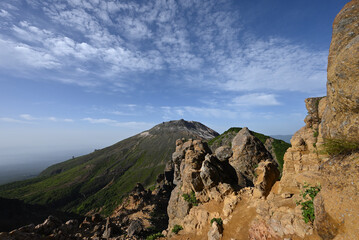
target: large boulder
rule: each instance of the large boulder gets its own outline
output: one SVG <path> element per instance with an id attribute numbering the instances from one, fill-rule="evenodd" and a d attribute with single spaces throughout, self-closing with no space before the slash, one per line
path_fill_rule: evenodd
<path id="1" fill-rule="evenodd" d="M 277 165 L 270 161 L 264 161 L 266 162 L 261 162 L 258 167 L 255 171 L 256 171 L 257 178 L 255 184 L 256 189 L 258 189 L 261 195 L 262 196 L 266 197 L 269 193 L 272 187 L 277 180 L 278 180 L 280 173 L 277 167 Z"/>
<path id="2" fill-rule="evenodd" d="M 322 124 L 322 133 L 324 138 L 339 139 L 344 139 L 347 141 L 359 142 L 359 53 L 359 0 L 353 0 L 347 4 L 336 17 L 333 24 L 333 31 L 328 60 L 328 80 L 327 85 L 328 105 L 324 113 Z"/>
<path id="3" fill-rule="evenodd" d="M 220 161 L 228 161 L 232 155 L 233 154 L 232 149 L 228 146 L 222 146 L 220 147 L 215 150 L 215 154 Z"/>
<path id="4" fill-rule="evenodd" d="M 233 154 L 229 161 L 229 162 L 233 167 L 236 171 L 238 176 L 243 176 L 250 182 L 245 184 L 253 184 L 253 180 L 255 177 L 255 169 L 261 161 L 269 160 L 273 161 L 271 154 L 267 150 L 261 141 L 252 134 L 249 129 L 245 127 L 239 131 L 232 141 L 232 148 Z M 243 185 L 243 182 L 238 182 L 239 185 Z M 238 180 L 242 179 L 239 177 Z"/>
<path id="5" fill-rule="evenodd" d="M 214 155 L 207 154 L 200 170 L 200 176 L 202 180 L 203 184 L 206 189 L 209 189 L 213 187 L 218 185 L 220 182 L 223 183 L 227 183 L 233 185 L 237 185 L 238 179 L 235 169 L 230 165 L 228 161 L 221 161 Z"/>

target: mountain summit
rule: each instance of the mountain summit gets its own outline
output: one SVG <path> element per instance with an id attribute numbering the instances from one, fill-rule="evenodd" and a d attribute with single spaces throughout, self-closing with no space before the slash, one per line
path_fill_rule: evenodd
<path id="1" fill-rule="evenodd" d="M 165 122 L 162 123 L 157 125 L 148 131 L 149 133 L 153 133 L 165 131 L 171 132 L 182 131 L 186 132 L 186 131 L 192 134 L 194 134 L 206 140 L 212 139 L 213 138 L 219 135 L 217 132 L 211 129 L 199 122 L 193 121 L 186 121 L 183 119 L 179 119 L 181 120 L 177 120 Z"/>
<path id="2" fill-rule="evenodd" d="M 54 208 L 81 214 L 85 214 L 90 211 L 101 212 L 105 214 L 111 213 L 114 208 L 118 205 L 124 195 L 134 188 L 138 181 L 147 187 L 154 185 L 157 176 L 161 174 L 175 149 L 175 143 L 177 139 L 197 139 L 208 140 L 220 134 L 202 124 L 194 121 L 181 120 L 164 122 L 148 130 L 126 139 L 106 148 L 51 166 L 45 170 L 36 178 L 0 186 L 0 196 L 8 198 L 15 198 L 23 200 L 27 203 L 46 205 Z"/>

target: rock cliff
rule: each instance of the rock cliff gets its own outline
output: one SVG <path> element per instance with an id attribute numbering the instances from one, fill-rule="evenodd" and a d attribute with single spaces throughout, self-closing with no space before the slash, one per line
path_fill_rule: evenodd
<path id="1" fill-rule="evenodd" d="M 351 0 L 336 17 L 333 24 L 333 32 L 328 61 L 328 76 L 327 89 L 328 103 L 324 112 L 323 120 L 321 125 L 324 138 L 334 138 L 342 140 L 359 142 L 359 98 L 358 94 L 359 90 L 359 26 L 358 28 L 359 20 L 358 18 L 359 12 L 358 0 Z"/>

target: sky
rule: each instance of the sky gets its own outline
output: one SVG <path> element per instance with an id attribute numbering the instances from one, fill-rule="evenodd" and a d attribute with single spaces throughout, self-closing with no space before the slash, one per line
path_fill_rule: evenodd
<path id="1" fill-rule="evenodd" d="M 107 146 L 152 127 L 164 121 L 181 119 L 199 121 L 220 133 L 233 126 L 242 127 L 247 126 L 252 130 L 270 135 L 281 135 L 292 134 L 304 125 L 303 120 L 306 114 L 304 98 L 326 95 L 326 68 L 333 21 L 336 15 L 349 0 L 210 0 L 206 1 L 184 0 L 124 1 L 86 0 L 1 0 L 0 8 L 0 164 L 29 161 L 44 156 L 48 158 L 59 153 L 73 156 Z"/>

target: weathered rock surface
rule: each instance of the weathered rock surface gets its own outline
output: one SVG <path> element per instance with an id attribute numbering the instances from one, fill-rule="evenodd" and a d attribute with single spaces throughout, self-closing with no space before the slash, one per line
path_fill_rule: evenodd
<path id="1" fill-rule="evenodd" d="M 229 146 L 222 146 L 220 147 L 215 150 L 215 154 L 220 161 L 225 161 L 229 160 L 233 153 L 232 150 Z"/>
<path id="2" fill-rule="evenodd" d="M 255 182 L 255 186 L 259 191 L 261 195 L 261 196 L 266 197 L 269 193 L 272 188 L 272 187 L 278 179 L 280 175 L 280 173 L 278 169 L 278 165 L 273 163 L 272 161 L 267 161 L 263 162 L 260 162 L 258 167 L 255 170 L 256 175 L 258 176 Z"/>
<path id="3" fill-rule="evenodd" d="M 205 142 L 194 140 L 190 140 L 186 142 L 178 139 L 177 144 L 176 151 L 173 155 L 172 163 L 176 166 L 174 184 L 177 184 L 171 195 L 168 207 L 169 225 L 167 230 L 169 238 L 176 238 L 171 231 L 174 225 L 181 225 L 183 229 L 180 234 L 187 234 L 190 239 L 193 233 L 204 238 L 215 239 L 221 239 L 222 230 L 217 225 L 211 226 L 210 220 L 215 217 L 223 217 L 225 224 L 229 223 L 232 217 L 233 212 L 241 198 L 239 196 L 241 189 L 249 185 L 253 185 L 252 181 L 255 177 L 254 170 L 258 164 L 261 166 L 258 171 L 260 177 L 257 186 L 263 197 L 267 194 L 279 175 L 277 164 L 273 161 L 271 156 L 259 139 L 252 135 L 247 128 L 243 128 L 236 136 L 233 140 L 232 149 L 227 146 L 218 147 L 213 155 Z M 188 196 L 192 196 L 191 202 L 185 201 L 184 194 Z M 249 181 L 248 176 L 253 177 Z M 254 190 L 250 190 L 251 194 Z M 266 160 L 266 162 L 260 162 Z"/>
<path id="4" fill-rule="evenodd" d="M 254 170 L 262 160 L 263 161 L 269 160 L 273 161 L 271 154 L 267 150 L 261 141 L 251 134 L 248 128 L 242 128 L 234 138 L 232 142 L 232 148 L 233 154 L 231 158 L 229 159 L 229 163 L 233 166 L 237 173 L 237 177 L 242 175 L 246 179 L 246 183 L 238 182 L 239 185 L 246 185 L 253 184 L 253 180 L 255 176 Z M 241 181 L 240 177 L 238 180 Z"/>
<path id="5" fill-rule="evenodd" d="M 343 139 L 350 141 L 359 142 L 359 65 L 359 17 L 359 9 L 358 0 L 353 0 L 348 3 L 336 17 L 333 24 L 333 31 L 328 60 L 328 79 L 327 86 L 328 104 L 324 113 L 322 125 L 323 138 Z"/>
<path id="6" fill-rule="evenodd" d="M 221 234 L 223 231 L 222 226 L 219 226 L 217 222 L 213 222 L 211 226 L 210 231 L 208 233 L 208 240 L 220 240 L 222 238 L 222 234 Z"/>
<path id="7" fill-rule="evenodd" d="M 359 185 L 359 153 L 353 153 L 353 154 L 341 156 L 336 156 L 331 158 L 322 165 L 320 173 L 322 179 L 321 183 L 322 189 L 316 198 L 314 202 L 316 217 L 314 225 L 319 235 L 324 239 L 359 239 L 359 197 L 358 193 Z"/>

